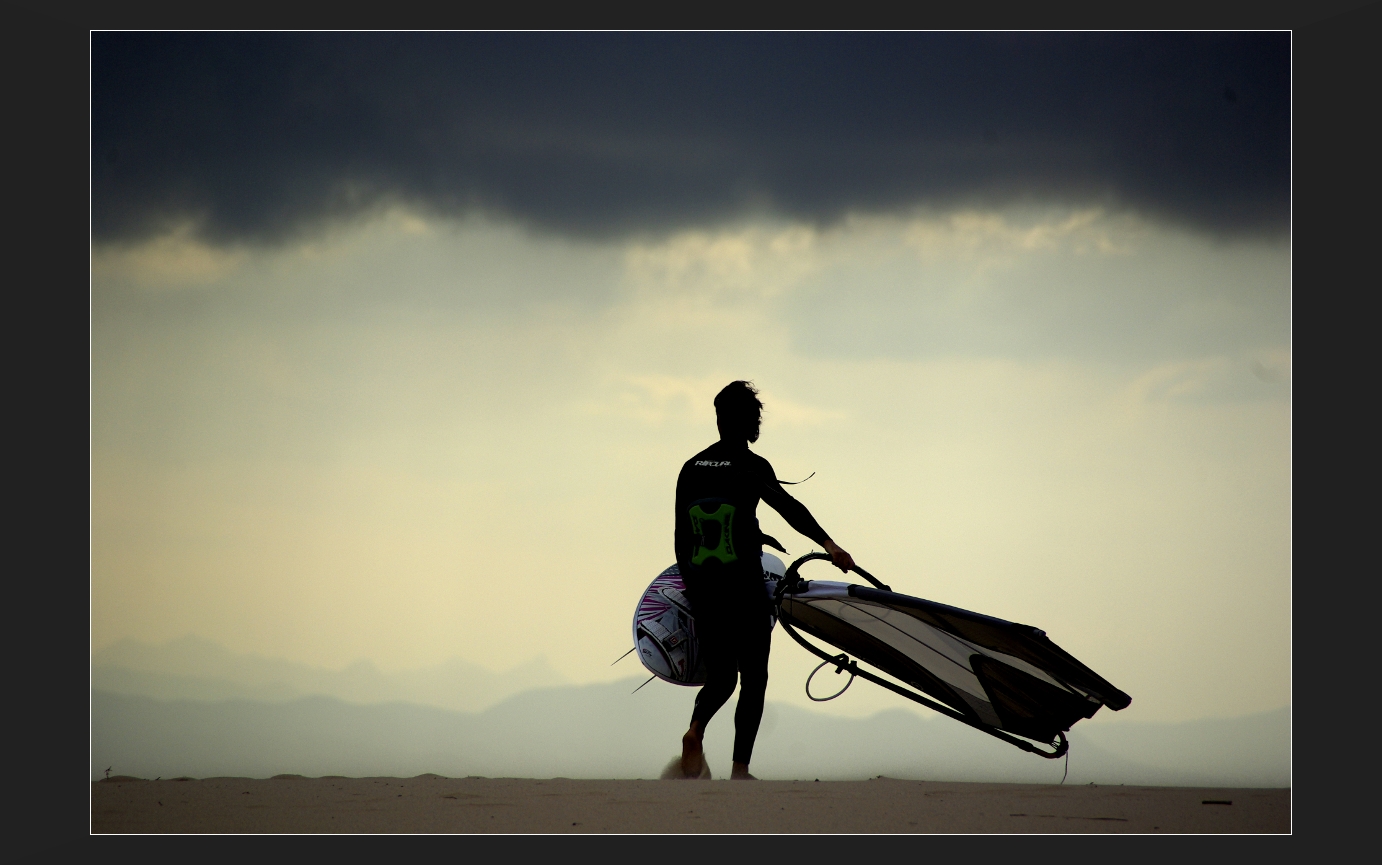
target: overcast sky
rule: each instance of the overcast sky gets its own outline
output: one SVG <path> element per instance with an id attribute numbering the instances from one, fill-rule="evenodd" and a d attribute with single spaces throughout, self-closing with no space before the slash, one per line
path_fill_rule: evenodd
<path id="1" fill-rule="evenodd" d="M 785 480 L 817 475 L 793 491 L 862 565 L 901 591 L 1036 625 L 1135 699 L 1126 715 L 1156 721 L 1231 715 L 1285 706 L 1289 692 L 1290 46 L 1288 34 L 540 35 L 101 34 L 93 35 L 93 644 L 197 634 L 234 648 L 338 667 L 363 656 L 394 669 L 460 656 L 499 670 L 541 653 L 574 682 L 618 677 L 636 596 L 671 559 L 671 498 L 679 464 L 715 438 L 712 395 L 735 377 L 757 381 L 768 407 L 759 451 Z M 770 699 L 795 700 L 810 662 L 797 646 L 775 641 Z M 862 714 L 898 701 L 853 690 L 830 710 Z M 811 547 L 768 511 L 764 526 L 798 556 Z"/>
<path id="2" fill-rule="evenodd" d="M 180 216 L 194 216 L 215 240 L 276 239 L 395 200 L 451 217 L 478 207 L 564 234 L 615 236 L 626 232 L 689 227 L 756 212 L 827 224 L 854 210 L 894 211 L 918 204 L 1057 202 L 1125 207 L 1215 232 L 1285 231 L 1289 196 L 1289 34 L 588 34 L 285 34 L 98 34 L 93 38 L 94 222 L 97 239 L 140 238 Z"/>

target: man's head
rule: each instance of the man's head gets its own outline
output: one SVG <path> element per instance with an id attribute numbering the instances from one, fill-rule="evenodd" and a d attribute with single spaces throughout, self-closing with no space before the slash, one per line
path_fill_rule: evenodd
<path id="1" fill-rule="evenodd" d="M 759 437 L 762 408 L 757 389 L 748 381 L 739 380 L 732 382 L 721 390 L 714 399 L 718 427 L 722 440 L 744 440 L 754 443 Z"/>

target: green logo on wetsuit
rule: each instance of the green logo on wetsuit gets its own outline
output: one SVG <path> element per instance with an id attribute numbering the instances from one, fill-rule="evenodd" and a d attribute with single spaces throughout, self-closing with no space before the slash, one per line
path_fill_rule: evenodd
<path id="1" fill-rule="evenodd" d="M 737 554 L 734 549 L 731 526 L 736 507 L 727 503 L 720 503 L 712 506 L 709 512 L 703 510 L 700 504 L 693 505 L 689 511 L 694 535 L 698 538 L 698 545 L 692 559 L 693 565 L 701 565 L 709 559 L 714 559 L 724 565 L 737 561 Z"/>

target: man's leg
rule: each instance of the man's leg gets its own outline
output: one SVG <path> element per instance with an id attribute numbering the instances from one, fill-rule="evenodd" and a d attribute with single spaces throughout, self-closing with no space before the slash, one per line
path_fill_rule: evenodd
<path id="1" fill-rule="evenodd" d="M 754 779 L 748 768 L 762 715 L 768 678 L 768 663 L 771 639 L 767 613 L 750 612 L 736 622 L 737 651 L 741 685 L 738 704 L 735 715 L 735 738 L 731 779 Z"/>
<path id="2" fill-rule="evenodd" d="M 682 740 L 681 773 L 683 778 L 699 778 L 703 771 L 704 757 L 703 749 L 704 725 L 693 719 L 688 730 L 684 735 Z"/>
<path id="3" fill-rule="evenodd" d="M 697 639 L 706 662 L 707 680 L 696 696 L 691 723 L 682 740 L 682 775 L 694 779 L 701 776 L 703 763 L 703 737 L 709 721 L 733 694 L 738 679 L 733 640 L 725 614 L 723 598 L 710 598 L 707 592 L 703 591 L 691 595 L 695 614 Z"/>
<path id="4" fill-rule="evenodd" d="M 705 730 L 710 720 L 734 692 L 737 676 L 732 654 L 724 653 L 724 657 L 716 659 L 716 663 L 708 662 L 708 679 L 697 695 L 689 729 L 683 737 L 683 752 L 682 763 L 683 773 L 689 777 L 698 777 L 703 756 L 702 744 Z"/>

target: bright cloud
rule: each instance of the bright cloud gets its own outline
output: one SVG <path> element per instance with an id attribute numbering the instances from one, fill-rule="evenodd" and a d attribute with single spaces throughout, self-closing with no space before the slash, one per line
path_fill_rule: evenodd
<path id="1" fill-rule="evenodd" d="M 628 674 L 607 664 L 624 649 L 635 596 L 671 559 L 671 489 L 681 462 L 714 439 L 713 393 L 735 377 L 755 380 L 768 406 L 760 450 L 786 480 L 817 475 L 793 491 L 871 571 L 915 594 L 1033 623 L 1133 695 L 1138 717 L 1166 720 L 1272 709 L 1287 702 L 1289 628 L 1289 306 L 1285 250 L 1265 241 L 1228 244 L 1088 210 L 941 213 L 847 220 L 828 230 L 768 222 L 603 245 L 535 236 L 501 223 L 428 221 L 400 210 L 302 245 L 217 259 L 174 236 L 131 249 L 94 252 L 93 638 L 97 647 L 127 636 L 156 641 L 192 632 L 234 648 L 340 667 L 361 656 L 393 669 L 460 655 L 499 670 L 540 653 L 577 683 Z M 796 700 L 810 659 L 786 643 L 776 647 L 770 698 Z M 829 709 L 862 714 L 897 702 L 852 691 Z M 798 555 L 810 547 L 767 512 L 763 525 Z"/>

